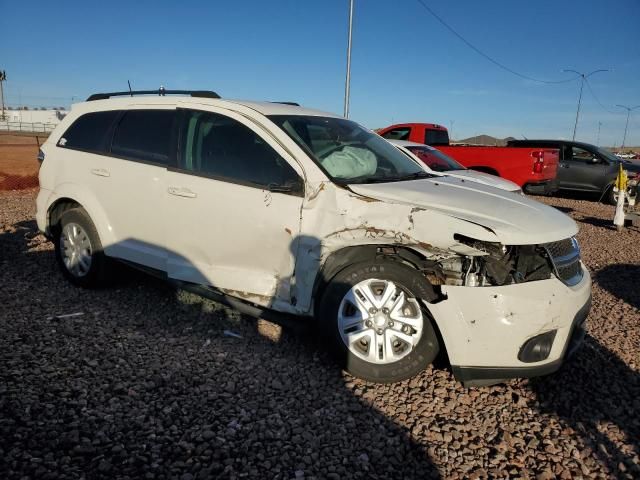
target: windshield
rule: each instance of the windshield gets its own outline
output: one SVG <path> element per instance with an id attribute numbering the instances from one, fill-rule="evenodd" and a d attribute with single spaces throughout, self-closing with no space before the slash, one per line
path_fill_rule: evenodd
<path id="1" fill-rule="evenodd" d="M 620 163 L 621 159 L 611 152 L 605 149 L 601 148 L 597 148 L 598 153 L 607 159 L 608 161 L 613 162 Z"/>
<path id="2" fill-rule="evenodd" d="M 438 172 L 443 172 L 455 170 L 465 170 L 466 168 L 440 151 L 435 149 L 431 149 L 425 146 L 406 146 L 406 148 L 423 162 L 431 169 Z"/>
<path id="3" fill-rule="evenodd" d="M 333 181 L 340 184 L 359 183 L 374 183 L 407 180 L 431 176 L 417 164 L 381 137 L 354 122 L 341 118 L 287 115 L 274 115 L 268 117 L 291 137 L 322 168 Z"/>

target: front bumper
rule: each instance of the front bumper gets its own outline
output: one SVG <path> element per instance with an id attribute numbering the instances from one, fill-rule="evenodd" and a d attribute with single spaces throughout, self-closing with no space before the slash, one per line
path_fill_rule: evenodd
<path id="1" fill-rule="evenodd" d="M 452 366 L 452 370 L 455 378 L 466 386 L 483 386 L 495 384 L 507 379 L 514 378 L 524 378 L 537 377 L 547 375 L 559 370 L 565 359 L 569 358 L 579 349 L 585 336 L 585 332 L 583 325 L 588 315 L 591 305 L 591 298 L 575 316 L 569 336 L 568 341 L 565 342 L 563 354 L 557 359 L 553 361 L 539 365 L 531 366 L 503 367 L 474 367 Z"/>
<path id="2" fill-rule="evenodd" d="M 581 281 L 573 286 L 568 286 L 554 278 L 546 280 L 496 287 L 455 287 L 447 286 L 442 289 L 448 298 L 438 303 L 428 305 L 442 336 L 455 377 L 466 385 L 492 384 L 508 378 L 540 376 L 554 372 L 560 367 L 565 358 L 577 349 L 584 335 L 582 327 L 591 307 L 591 277 L 583 264 L 584 275 Z M 518 359 L 520 348 L 530 339 L 543 333 L 556 331 L 549 354 L 543 361 L 527 363 Z"/>

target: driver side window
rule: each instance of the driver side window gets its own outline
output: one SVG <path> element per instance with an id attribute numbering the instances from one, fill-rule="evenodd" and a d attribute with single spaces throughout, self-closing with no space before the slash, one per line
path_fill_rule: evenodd
<path id="1" fill-rule="evenodd" d="M 229 182 L 258 187 L 283 186 L 290 185 L 298 180 L 299 176 L 291 166 L 262 138 L 249 128 L 237 121 L 225 116 L 209 112 L 186 110 L 183 117 L 179 165 L 180 169 Z"/>
<path id="2" fill-rule="evenodd" d="M 577 147 L 572 147 L 572 160 L 576 162 L 591 164 L 594 163 L 598 163 L 593 161 L 594 158 L 597 158 L 595 154 L 584 149 Z"/>

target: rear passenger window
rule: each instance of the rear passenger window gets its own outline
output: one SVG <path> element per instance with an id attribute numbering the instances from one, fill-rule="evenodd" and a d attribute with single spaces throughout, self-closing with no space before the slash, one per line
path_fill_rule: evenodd
<path id="1" fill-rule="evenodd" d="M 176 114 L 176 110 L 130 110 L 125 112 L 116 129 L 111 148 L 111 153 L 116 156 L 120 156 L 125 158 L 163 164 L 168 164 L 170 159 L 172 139 L 173 125 Z"/>
<path id="2" fill-rule="evenodd" d="M 293 168 L 270 146 L 260 136 L 244 125 L 230 118 L 210 112 L 186 111 L 182 131 L 180 167 L 185 170 L 203 174 L 237 183 L 263 187 L 274 186 L 286 186 L 300 178 Z"/>
<path id="3" fill-rule="evenodd" d="M 108 149 L 108 133 L 113 123 L 120 112 L 118 110 L 87 113 L 81 116 L 71 125 L 60 139 L 57 146 L 68 148 L 98 153 L 106 153 Z"/>

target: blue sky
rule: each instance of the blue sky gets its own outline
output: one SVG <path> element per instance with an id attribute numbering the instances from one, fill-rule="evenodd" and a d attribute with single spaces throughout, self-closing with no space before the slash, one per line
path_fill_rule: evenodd
<path id="1" fill-rule="evenodd" d="M 305 1 L 301 0 L 176 1 L 112 1 L 18 2 L 0 0 L 0 69 L 6 70 L 5 97 L 9 105 L 67 105 L 94 92 L 127 89 L 127 78 L 135 88 L 213 89 L 226 98 L 289 100 L 340 114 L 343 108 L 348 0 Z M 429 121 L 451 126 L 455 139 L 482 133 L 498 136 L 571 138 L 579 87 L 578 81 L 557 85 L 546 85 L 525 80 L 499 69 L 465 45 L 428 14 L 416 0 L 355 0 L 351 95 L 351 118 L 373 129 L 402 121 Z M 590 85 L 605 109 L 599 105 L 586 86 L 576 139 L 596 143 L 598 122 L 602 122 L 600 144 L 621 145 L 626 114 L 614 104 L 640 105 L 640 3 L 636 0 L 537 0 L 533 2 L 498 0 L 449 2 L 424 0 L 432 9 L 472 43 L 508 67 L 530 77 L 553 80 L 568 78 L 563 67 L 587 72 L 604 67 L 612 71 L 591 76 Z M 640 108 L 631 117 L 626 145 L 640 145 Z"/>

